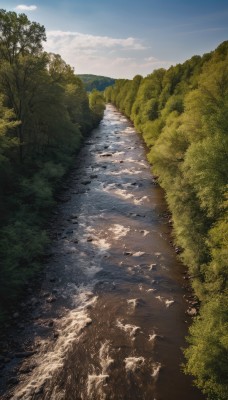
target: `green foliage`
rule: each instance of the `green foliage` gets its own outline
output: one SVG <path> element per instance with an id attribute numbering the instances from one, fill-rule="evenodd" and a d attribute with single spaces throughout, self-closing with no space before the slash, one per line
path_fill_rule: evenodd
<path id="1" fill-rule="evenodd" d="M 146 143 L 149 148 L 153 146 L 158 138 L 160 134 L 163 127 L 164 127 L 164 123 L 161 118 L 160 120 L 159 118 L 152 121 L 149 120 L 142 125 L 142 129 L 143 137 Z"/>
<path id="2" fill-rule="evenodd" d="M 13 131 L 19 124 L 19 122 L 13 120 L 14 116 L 14 115 L 13 111 L 4 106 L 3 103 L 4 99 L 3 96 L 0 96 L 0 172 L 6 163 L 7 165 L 9 160 L 10 155 L 10 151 L 14 151 L 12 150 L 18 147 L 18 142 L 15 138 L 8 134 L 9 131 Z"/>
<path id="3" fill-rule="evenodd" d="M 93 114 L 94 125 L 96 125 L 103 117 L 104 112 L 105 108 L 105 102 L 102 93 L 94 89 L 90 94 L 89 97 L 89 102 L 90 108 Z"/>
<path id="4" fill-rule="evenodd" d="M 78 77 L 76 77 L 75 82 L 66 84 L 65 93 L 65 100 L 68 112 L 70 116 L 71 121 L 78 126 L 83 133 L 88 132 L 92 127 L 91 109 L 89 105 L 89 99 L 83 87 L 82 83 Z"/>
<path id="5" fill-rule="evenodd" d="M 210 264 L 205 266 L 205 287 L 207 295 L 209 296 L 213 293 L 220 293 L 225 291 L 227 287 L 228 266 L 227 262 L 228 256 L 228 222 L 227 199 L 223 205 L 223 211 L 220 218 L 212 227 L 209 232 L 207 240 L 207 244 L 210 250 L 211 256 Z"/>
<path id="6" fill-rule="evenodd" d="M 208 300 L 203 306 L 201 310 L 201 315 L 197 317 L 193 325 L 190 329 L 189 346 L 185 351 L 185 355 L 188 361 L 185 371 L 192 374 L 196 377 L 195 381 L 197 385 L 207 396 L 209 400 L 227 400 L 228 384 L 228 366 L 227 362 L 228 352 L 228 326 L 227 315 L 228 303 L 227 299 L 228 297 L 226 292 L 226 295 L 218 295 Z"/>
<path id="7" fill-rule="evenodd" d="M 42 255 L 45 245 L 49 242 L 45 232 L 40 230 L 40 228 L 34 224 L 34 217 L 26 213 L 21 215 L 13 222 L 1 229 L 0 238 L 1 270 L 1 280 L 0 313 L 6 309 L 4 303 L 7 299 L 9 307 L 15 299 L 16 300 L 23 286 L 38 268 L 37 260 Z"/>
<path id="8" fill-rule="evenodd" d="M 36 272 L 39 259 L 47 242 L 47 234 L 42 230 L 50 209 L 55 204 L 54 195 L 57 186 L 72 163 L 85 135 L 99 122 L 103 115 L 104 105 L 102 95 L 98 92 L 91 93 L 90 101 L 81 80 L 75 74 L 73 69 L 59 55 L 43 53 L 42 43 L 46 38 L 44 27 L 37 23 L 29 21 L 26 15 L 0 10 L 0 188 L 0 273 L 1 277 L 0 318 L 20 293 L 24 283 Z"/>
<path id="9" fill-rule="evenodd" d="M 228 42 L 224 42 L 213 52 L 202 57 L 196 56 L 185 62 L 167 70 L 160 69 L 140 80 L 136 91 L 134 80 L 117 80 L 114 86 L 105 90 L 106 100 L 113 103 L 130 118 L 143 137 L 149 148 L 148 159 L 152 166 L 153 172 L 158 175 L 160 184 L 164 188 L 168 205 L 172 216 L 176 244 L 182 249 L 180 257 L 189 268 L 193 288 L 202 303 L 200 318 L 196 319 L 190 331 L 189 341 L 190 345 L 186 352 L 187 363 L 185 371 L 194 375 L 196 383 L 212 400 L 222 400 L 226 398 L 227 390 L 225 359 L 227 355 L 227 337 L 225 333 L 227 326 L 227 302 L 225 298 L 227 291 L 228 265 L 227 267 L 228 251 L 227 235 L 228 227 L 227 216 L 228 148 Z"/>
<path id="10" fill-rule="evenodd" d="M 111 86 L 115 83 L 115 79 L 107 77 L 94 75 L 90 74 L 79 74 L 78 76 L 81 80 L 82 81 L 87 92 L 90 92 L 95 89 L 99 91 L 104 91 L 107 87 Z"/>
<path id="11" fill-rule="evenodd" d="M 7 12 L 1 8 L 0 13 L 0 56 L 1 60 L 7 60 L 10 64 L 14 62 L 20 55 L 24 56 L 30 54 L 34 55 L 39 53 L 42 49 L 42 42 L 46 40 L 45 28 L 38 23 L 29 21 L 25 14 L 18 14 L 14 12 Z"/>

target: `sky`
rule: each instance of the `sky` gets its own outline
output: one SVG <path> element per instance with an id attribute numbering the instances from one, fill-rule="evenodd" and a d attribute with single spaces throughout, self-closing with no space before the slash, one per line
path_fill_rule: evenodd
<path id="1" fill-rule="evenodd" d="M 24 0 L 20 1 L 8 0 L 0 0 L 0 8 L 19 13 L 25 13 L 31 21 L 35 21 L 45 26 L 47 38 L 44 49 L 49 52 L 60 54 L 64 60 L 74 68 L 76 74 L 94 74 L 118 78 L 127 78 L 132 79 L 136 74 L 147 75 L 155 69 L 164 68 L 181 63 L 195 55 L 200 55 L 212 51 L 222 42 L 228 39 L 228 1 L 222 0 L 86 0 Z"/>

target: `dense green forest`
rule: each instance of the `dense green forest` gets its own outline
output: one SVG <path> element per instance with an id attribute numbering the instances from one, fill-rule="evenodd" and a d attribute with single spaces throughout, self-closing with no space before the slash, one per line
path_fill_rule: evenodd
<path id="1" fill-rule="evenodd" d="M 48 54 L 43 51 L 42 42 L 46 39 L 44 27 L 37 23 L 29 21 L 26 15 L 0 10 L 0 264 L 0 277 L 1 281 L 0 300 L 0 317 L 3 318 L 5 313 L 16 300 L 31 276 L 39 269 L 39 261 L 48 242 L 48 237 L 43 225 L 52 207 L 55 203 L 54 196 L 57 185 L 75 159 L 78 150 L 84 138 L 99 122 L 103 116 L 104 106 L 104 101 L 101 93 L 95 90 L 88 96 L 82 82 L 71 67 L 57 54 Z"/>
<path id="2" fill-rule="evenodd" d="M 173 229 L 177 246 L 181 249 L 180 259 L 189 267 L 190 280 L 194 290 L 201 303 L 200 314 L 194 318 L 188 338 L 189 346 L 185 351 L 186 361 L 185 372 L 193 375 L 197 386 L 212 400 L 226 400 L 228 391 L 228 331 L 227 306 L 228 300 L 227 280 L 228 240 L 227 236 L 228 220 L 227 206 L 228 162 L 228 42 L 224 42 L 214 51 L 201 57 L 196 55 L 184 63 L 173 66 L 167 70 L 159 69 L 146 77 L 135 76 L 133 80 L 117 80 L 114 86 L 105 90 L 106 100 L 116 105 L 118 109 L 131 119 L 148 146 L 148 159 L 152 166 L 153 174 L 157 175 L 160 184 L 165 191 L 168 206 L 172 214 Z"/>
<path id="3" fill-rule="evenodd" d="M 108 87 L 115 84 L 115 79 L 107 77 L 94 75 L 90 74 L 79 74 L 78 76 L 82 81 L 84 84 L 85 88 L 87 92 L 91 92 L 93 90 L 103 91 Z"/>

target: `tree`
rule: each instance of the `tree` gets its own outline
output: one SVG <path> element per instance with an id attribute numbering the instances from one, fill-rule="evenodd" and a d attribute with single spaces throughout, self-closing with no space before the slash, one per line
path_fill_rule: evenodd
<path id="1" fill-rule="evenodd" d="M 185 355 L 188 361 L 185 371 L 186 372 L 194 375 L 196 384 L 207 396 L 209 400 L 227 400 L 228 382 L 228 366 L 227 362 L 228 350 L 228 338 L 227 331 L 228 327 L 227 318 L 227 312 L 228 306 L 227 297 L 228 293 L 224 293 L 216 296 L 207 301 L 202 307 L 200 315 L 196 320 L 190 330 L 191 335 L 188 339 L 189 343 L 189 347 L 185 351 Z"/>
<path id="2" fill-rule="evenodd" d="M 0 59 L 6 61 L 12 64 L 18 59 L 20 55 L 24 56 L 30 54 L 35 55 L 39 55 L 42 50 L 42 42 L 46 40 L 45 27 L 35 22 L 30 22 L 25 14 L 18 14 L 14 12 L 7 12 L 1 8 L 0 13 Z"/>
<path id="3" fill-rule="evenodd" d="M 93 112 L 89 107 L 89 100 L 82 82 L 74 73 L 74 69 L 63 60 L 60 55 L 48 54 L 42 51 L 42 42 L 45 38 L 45 30 L 41 25 L 29 21 L 25 15 L 0 10 L 0 175 L 0 217 L 1 222 L 0 231 L 0 267 L 1 283 L 0 306 L 0 318 L 6 309 L 10 309 L 12 302 L 16 301 L 26 282 L 37 271 L 47 240 L 47 236 L 43 228 L 51 207 L 55 204 L 55 191 L 63 176 L 74 161 L 76 153 L 80 146 L 82 136 L 98 123 L 103 114 L 104 105 L 101 93 L 94 93 L 91 98 L 91 105 Z"/>
<path id="4" fill-rule="evenodd" d="M 10 151 L 16 147 L 18 146 L 18 142 L 12 137 L 12 133 L 15 128 L 19 125 L 19 122 L 14 120 L 14 115 L 13 111 L 4 106 L 4 99 L 2 95 L 0 97 L 0 171 L 2 171 L 3 165 L 9 161 L 6 160 L 9 160 L 10 156 Z"/>
<path id="5" fill-rule="evenodd" d="M 13 111 L 5 107 L 4 106 L 4 99 L 2 95 L 0 97 L 0 188 L 1 186 L 0 195 L 0 220 L 2 224 L 6 217 L 6 198 L 4 194 L 8 189 L 10 181 L 9 177 L 11 170 L 11 162 L 13 155 L 17 150 L 18 146 L 18 141 L 14 137 L 13 133 L 17 126 L 18 126 L 19 122 L 14 120 L 14 115 Z"/>
<path id="6" fill-rule="evenodd" d="M 180 258 L 189 268 L 192 286 L 201 302 L 200 316 L 196 318 L 190 330 L 189 346 L 185 352 L 187 363 L 184 371 L 193 375 L 197 386 L 212 400 L 226 400 L 228 387 L 227 376 L 227 354 L 228 350 L 227 325 L 227 280 L 228 276 L 227 261 L 228 257 L 227 246 L 227 194 L 228 175 L 227 171 L 228 149 L 228 40 L 214 51 L 201 57 L 195 56 L 185 62 L 167 70 L 158 70 L 141 80 L 131 111 L 130 117 L 137 129 L 141 132 L 146 143 L 150 148 L 148 159 L 161 185 L 165 189 L 167 203 L 172 214 L 173 230 L 175 242 L 181 249 Z M 107 97 L 125 112 L 127 100 L 134 82 L 117 80 L 114 87 L 106 90 Z"/>
<path id="7" fill-rule="evenodd" d="M 89 98 L 89 102 L 90 108 L 93 114 L 94 125 L 96 125 L 98 121 L 102 118 L 104 111 L 105 107 L 104 98 L 101 92 L 97 91 L 98 90 L 94 90 L 90 93 Z"/>
<path id="8" fill-rule="evenodd" d="M 17 120 L 21 122 L 17 129 L 17 135 L 20 144 L 19 149 L 19 154 L 20 162 L 23 162 L 24 132 L 24 127 L 26 123 L 27 110 L 30 108 L 30 102 L 36 90 L 39 80 L 37 77 L 38 72 L 44 69 L 46 64 L 46 59 L 43 55 L 41 58 L 42 45 L 42 41 L 46 40 L 45 32 L 45 28 L 36 22 L 30 22 L 25 14 L 18 15 L 14 12 L 7 12 L 4 10 L 0 10 L 0 56 L 1 60 L 0 75 L 0 89 L 5 94 L 8 107 L 13 109 Z"/>

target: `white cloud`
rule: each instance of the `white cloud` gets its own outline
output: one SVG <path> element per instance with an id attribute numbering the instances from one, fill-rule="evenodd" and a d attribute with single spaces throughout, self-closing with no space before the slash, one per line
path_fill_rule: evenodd
<path id="1" fill-rule="evenodd" d="M 56 44 L 59 46 L 64 45 L 68 45 L 72 47 L 76 46 L 75 47 L 83 49 L 90 48 L 98 48 L 99 46 L 102 48 L 107 48 L 120 47 L 128 49 L 142 50 L 146 48 L 141 44 L 139 40 L 131 37 L 124 39 L 120 39 L 107 36 L 99 36 L 88 34 L 83 34 L 78 32 L 62 31 L 58 30 L 56 31 L 47 31 L 47 38 L 49 43 Z"/>
<path id="2" fill-rule="evenodd" d="M 145 61 L 143 65 L 146 67 L 147 66 L 153 68 L 167 68 L 172 65 L 170 64 L 175 64 L 175 62 L 167 61 L 164 60 L 160 60 L 152 56 L 148 57 L 147 57 L 143 60 Z"/>
<path id="3" fill-rule="evenodd" d="M 154 68 L 166 67 L 170 66 L 171 62 L 161 61 L 148 54 L 148 50 L 140 40 L 131 37 L 125 38 L 115 38 L 108 36 L 98 36 L 90 34 L 84 34 L 76 32 L 55 31 L 47 31 L 47 42 L 44 43 L 45 51 L 60 54 L 65 61 L 75 68 L 75 73 L 90 73 L 99 75 L 110 76 L 114 78 L 133 78 L 136 74 L 147 75 L 152 72 Z"/>
<path id="4" fill-rule="evenodd" d="M 152 56 L 145 58 L 145 62 L 146 61 L 150 62 L 155 63 L 159 61 L 158 59 Z"/>
<path id="5" fill-rule="evenodd" d="M 38 8 L 37 7 L 36 5 L 18 5 L 16 8 L 16 10 L 21 11 L 34 11 Z"/>

